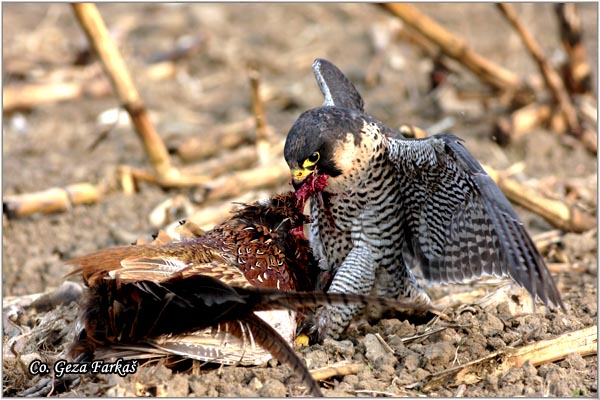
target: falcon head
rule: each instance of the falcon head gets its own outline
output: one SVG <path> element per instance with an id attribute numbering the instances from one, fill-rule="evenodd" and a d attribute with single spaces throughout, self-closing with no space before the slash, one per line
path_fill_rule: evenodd
<path id="1" fill-rule="evenodd" d="M 354 157 L 358 152 L 358 148 L 361 144 L 363 123 L 362 113 L 341 107 L 327 106 L 309 110 L 300 115 L 289 131 L 284 148 L 284 156 L 292 174 L 292 183 L 297 191 L 305 183 L 313 184 L 320 177 L 321 181 L 327 180 L 329 185 L 339 175 L 349 176 L 354 168 Z"/>
<path id="2" fill-rule="evenodd" d="M 344 191 L 359 178 L 359 172 L 363 159 L 363 154 L 367 154 L 371 147 L 368 142 L 369 136 L 364 136 L 365 126 L 377 122 L 363 113 L 363 100 L 354 86 L 334 64 L 322 59 L 317 59 L 313 64 L 313 71 L 325 100 L 323 106 L 303 112 L 292 126 L 287 136 L 284 151 L 284 155 L 292 174 L 292 183 L 297 192 L 299 207 L 303 206 L 306 200 L 321 191 L 336 193 Z"/>

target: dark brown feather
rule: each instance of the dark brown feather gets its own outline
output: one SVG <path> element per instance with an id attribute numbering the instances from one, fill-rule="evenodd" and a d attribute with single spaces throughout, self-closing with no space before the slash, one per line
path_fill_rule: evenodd
<path id="1" fill-rule="evenodd" d="M 302 228 L 306 218 L 295 206 L 294 193 L 273 196 L 270 200 L 243 206 L 226 221 L 207 232 L 203 232 L 188 223 L 179 228 L 186 230 L 181 241 L 173 241 L 163 232 L 151 243 L 107 249 L 68 261 L 77 268 L 69 275 L 81 275 L 85 283 L 90 289 L 83 306 L 82 319 L 84 327 L 78 341 L 71 348 L 72 358 L 85 354 L 92 357 L 98 349 L 119 345 L 151 343 L 165 335 L 179 335 L 222 324 L 222 328 L 241 338 L 237 321 L 244 321 L 259 344 L 283 363 L 289 363 L 295 368 L 303 364 L 284 339 L 263 320 L 262 325 L 246 322 L 260 319 L 252 313 L 256 302 L 247 300 L 229 285 L 239 288 L 248 287 L 278 288 L 282 290 L 313 290 L 317 272 L 308 241 L 292 232 Z M 306 378 L 308 372 L 305 368 L 298 371 Z M 314 395 L 315 382 L 308 382 Z"/>

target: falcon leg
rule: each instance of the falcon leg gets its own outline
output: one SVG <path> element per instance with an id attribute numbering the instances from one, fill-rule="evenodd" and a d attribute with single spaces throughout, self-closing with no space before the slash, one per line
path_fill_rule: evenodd
<path id="1" fill-rule="evenodd" d="M 327 293 L 344 293 L 369 294 L 374 284 L 376 264 L 369 246 L 366 243 L 362 242 L 356 245 L 348 254 L 341 266 L 336 272 L 330 287 Z M 331 306 L 322 308 L 316 315 L 317 323 L 318 335 L 320 342 L 327 336 L 337 339 L 340 335 L 347 327 L 353 318 L 365 305 L 344 305 L 342 306 Z"/>
<path id="2" fill-rule="evenodd" d="M 431 299 L 421 286 L 411 270 L 403 264 L 395 266 L 392 275 L 387 271 L 382 269 L 377 275 L 375 286 L 376 292 L 378 296 L 398 298 L 400 300 L 407 300 L 415 304 L 415 306 L 425 306 L 431 304 Z"/>

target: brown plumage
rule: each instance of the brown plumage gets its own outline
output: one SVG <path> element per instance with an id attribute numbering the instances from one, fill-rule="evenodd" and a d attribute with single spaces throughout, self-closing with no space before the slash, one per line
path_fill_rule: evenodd
<path id="1" fill-rule="evenodd" d="M 336 303 L 376 303 L 384 307 L 407 307 L 401 303 L 362 296 L 313 292 L 317 271 L 308 243 L 300 232 L 306 217 L 296 207 L 296 197 L 292 192 L 243 207 L 229 219 L 208 232 L 201 232 L 188 223 L 180 227 L 183 231 L 182 237 L 174 240 L 162 231 L 153 243 L 107 249 L 69 261 L 77 267 L 71 275 L 80 274 L 90 289 L 83 307 L 82 318 L 83 330 L 71 351 L 71 357 L 99 357 L 107 350 L 127 351 L 134 357 L 143 353 L 181 356 L 226 364 L 259 364 L 268 360 L 269 353 L 281 362 L 289 365 L 303 377 L 311 394 L 320 396 L 321 392 L 304 364 L 290 346 L 296 331 L 296 310 L 311 306 Z"/>
<path id="2" fill-rule="evenodd" d="M 273 354 L 280 362 L 290 364 L 308 380 L 312 394 L 321 394 L 304 365 L 290 347 L 296 328 L 296 312 L 288 310 L 253 312 L 277 307 L 264 305 L 265 301 L 277 301 L 269 288 L 287 291 L 308 291 L 313 289 L 316 270 L 307 240 L 291 231 L 302 227 L 306 217 L 296 210 L 294 194 L 289 193 L 243 207 L 229 219 L 208 232 L 201 232 L 188 223 L 182 226 L 182 239 L 174 240 L 163 232 L 151 243 L 107 249 L 68 261 L 77 267 L 71 275 L 80 274 L 90 290 L 83 307 L 81 339 L 72 347 L 71 357 L 99 354 L 97 350 L 109 347 L 140 350 L 151 348 L 153 353 L 175 354 L 225 364 L 264 364 Z M 254 288 L 265 288 L 266 292 L 257 292 Z"/>

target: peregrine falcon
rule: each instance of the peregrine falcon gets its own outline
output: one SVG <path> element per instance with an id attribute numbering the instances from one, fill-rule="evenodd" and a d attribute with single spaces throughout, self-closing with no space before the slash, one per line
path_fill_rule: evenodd
<path id="1" fill-rule="evenodd" d="M 334 64 L 322 59 L 316 59 L 312 68 L 324 99 L 323 106 L 303 112 L 289 130 L 283 153 L 292 173 L 292 179 L 301 208 L 310 197 L 310 243 L 322 269 L 332 275 L 328 292 L 370 293 L 374 289 L 379 296 L 404 298 L 422 306 L 431 300 L 417 280 L 412 270 L 418 266 L 426 283 L 442 284 L 465 282 L 484 276 L 508 276 L 547 305 L 565 307 L 542 257 L 507 199 L 458 137 L 448 134 L 435 135 L 425 139 L 409 139 L 364 112 L 362 98 L 354 86 Z M 339 337 L 359 310 L 359 306 L 336 306 L 322 309 L 316 319 L 319 337 Z"/>

